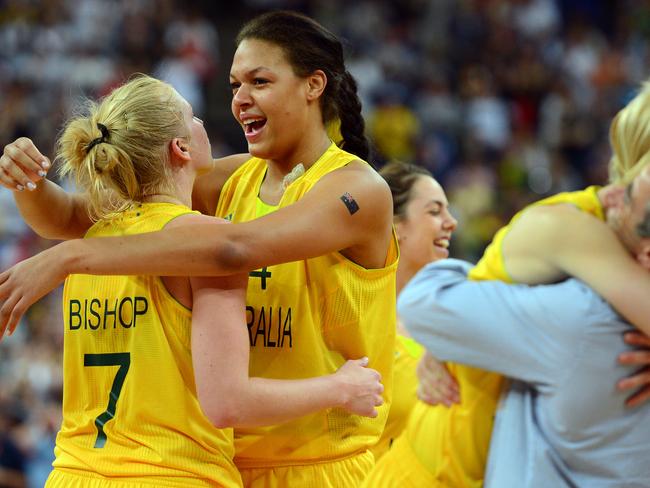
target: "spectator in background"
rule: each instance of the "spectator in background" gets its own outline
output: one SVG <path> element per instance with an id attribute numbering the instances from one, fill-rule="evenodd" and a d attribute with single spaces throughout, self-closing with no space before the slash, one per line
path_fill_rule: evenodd
<path id="1" fill-rule="evenodd" d="M 460 258 L 477 259 L 497 228 L 507 222 L 518 208 L 549 193 L 585 187 L 606 180 L 609 149 L 604 142 L 609 120 L 634 94 L 633 88 L 647 76 L 650 6 L 643 2 L 600 2 L 553 0 L 454 1 L 450 0 L 390 2 L 327 0 L 280 0 L 253 2 L 223 16 L 219 2 L 164 0 L 105 2 L 94 0 L 36 2 L 18 1 L 4 2 L 0 22 L 0 141 L 6 142 L 23 135 L 51 153 L 56 133 L 78 94 L 103 94 L 135 72 L 150 72 L 171 54 L 165 39 L 176 29 L 174 19 L 181 19 L 182 31 L 205 40 L 204 24 L 221 35 L 258 8 L 293 8 L 307 12 L 345 39 L 352 59 L 362 58 L 358 70 L 352 62 L 349 70 L 358 76 L 367 121 L 374 112 L 373 95 L 389 83 L 399 82 L 409 94 L 402 103 L 415 113 L 421 130 L 413 140 L 415 160 L 428 167 L 448 191 L 450 200 L 465 224 L 455 232 L 452 254 Z M 479 66 L 491 74 L 494 96 L 500 105 L 516 107 L 505 114 L 511 132 L 504 149 L 484 158 L 484 144 L 468 137 L 462 129 L 467 123 L 461 79 L 468 68 Z M 232 54 L 226 42 L 219 44 L 213 78 L 200 76 L 198 88 L 207 104 L 205 121 L 213 144 L 222 137 L 224 154 L 242 148 L 238 129 L 228 127 L 227 83 L 218 63 Z M 447 79 L 445 113 L 454 123 L 430 130 L 441 105 L 422 102 L 430 93 L 431 65 Z M 35 240 L 24 229 L 2 234 L 0 247 L 7 265 L 28 242 L 31 249 L 50 245 L 47 241 Z M 551 162 L 549 171 L 543 174 L 534 166 L 522 165 L 520 125 L 525 123 L 541 158 Z M 3 364 L 24 357 L 22 341 L 12 341 L 10 348 L 3 344 Z M 61 317 L 57 299 L 42 303 L 50 317 Z M 478 205 L 472 206 L 472 192 L 464 183 L 479 181 Z M 213 72 L 207 56 L 199 56 L 199 72 Z M 382 52 L 407 53 L 406 63 L 386 57 Z M 580 19 L 583 39 L 575 41 L 576 19 Z M 18 334 L 31 335 L 31 316 Z M 2 222 L 12 212 L 2 199 Z M 568 54 L 580 63 L 573 65 L 564 63 Z M 187 20 L 187 10 L 198 13 L 196 20 Z M 11 370 L 11 364 L 1 365 L 0 372 Z M 0 384 L 15 384 L 3 375 Z M 45 346 L 58 353 L 56 342 Z M 378 162 L 389 159 L 379 151 Z M 406 66 L 403 74 L 393 66 Z M 388 27 L 400 24 L 396 31 Z"/>
<path id="2" fill-rule="evenodd" d="M 20 427 L 24 422 L 25 413 L 23 408 L 20 404 L 13 402 L 0 403 L 0 488 L 21 488 L 25 487 L 26 479 L 25 475 L 26 463 L 26 456 L 20 447 L 16 439 L 16 433 Z"/>
<path id="3" fill-rule="evenodd" d="M 420 130 L 420 124 L 414 112 L 402 101 L 405 97 L 404 89 L 398 83 L 387 85 L 377 97 L 377 103 L 369 121 L 369 132 L 382 156 L 391 159 L 413 162 L 416 152 L 416 146 L 415 142 Z"/>

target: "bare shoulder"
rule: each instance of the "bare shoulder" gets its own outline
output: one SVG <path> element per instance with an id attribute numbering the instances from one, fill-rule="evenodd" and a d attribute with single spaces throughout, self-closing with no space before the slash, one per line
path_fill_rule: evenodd
<path id="1" fill-rule="evenodd" d="M 531 284 L 552 282 L 564 278 L 568 274 L 574 274 L 574 267 L 566 263 L 578 263 L 599 252 L 594 245 L 594 236 L 611 235 L 611 231 L 605 223 L 594 216 L 569 204 L 533 206 L 525 210 L 519 219 L 514 222 L 504 238 L 502 249 L 505 266 L 515 281 Z"/>
<path id="2" fill-rule="evenodd" d="M 537 235 L 543 234 L 547 240 L 551 238 L 560 240 L 566 244 L 574 237 L 588 230 L 602 229 L 607 225 L 595 216 L 576 207 L 570 204 L 558 204 L 554 205 L 541 205 L 530 207 L 523 212 L 520 218 L 513 226 L 513 230 L 519 227 L 525 227 L 527 231 L 532 232 Z"/>
<path id="3" fill-rule="evenodd" d="M 369 268 L 375 268 L 383 266 L 392 235 L 392 198 L 390 190 L 384 179 L 372 168 L 361 161 L 355 161 L 326 175 L 313 189 L 314 193 L 312 201 L 329 210 L 330 214 L 337 220 L 331 226 L 342 225 L 339 229 L 355 237 L 353 245 L 341 249 L 342 254 L 357 263 Z"/>
<path id="4" fill-rule="evenodd" d="M 336 193 L 338 198 L 347 199 L 356 202 L 363 201 L 364 207 L 357 210 L 375 214 L 374 218 L 380 218 L 381 214 L 386 214 L 392 222 L 392 198 L 389 186 L 383 178 L 373 168 L 358 159 L 341 168 L 333 171 L 324 177 L 319 184 Z"/>
<path id="5" fill-rule="evenodd" d="M 213 168 L 208 172 L 199 176 L 194 183 L 192 196 L 193 204 L 193 208 L 207 215 L 214 215 L 221 190 L 228 179 L 241 165 L 251 157 L 249 153 L 237 154 L 213 160 Z"/>

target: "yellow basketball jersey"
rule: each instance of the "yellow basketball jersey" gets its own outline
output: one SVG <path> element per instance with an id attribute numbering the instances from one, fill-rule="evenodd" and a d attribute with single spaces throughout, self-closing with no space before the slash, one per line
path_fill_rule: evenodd
<path id="1" fill-rule="evenodd" d="M 388 417 L 384 431 L 378 443 L 371 449 L 377 461 L 391 446 L 394 440 L 401 434 L 405 427 L 409 416 L 417 400 L 417 394 L 418 380 L 416 372 L 417 365 L 424 352 L 424 347 L 411 338 L 398 334 L 396 338 L 395 357 L 393 376 L 393 396 Z"/>
<path id="2" fill-rule="evenodd" d="M 310 259 L 265 267 L 250 273 L 247 296 L 247 324 L 251 347 L 250 376 L 290 379 L 304 378 L 334 373 L 346 360 L 369 356 L 371 367 L 381 372 L 384 383 L 386 404 L 379 408 L 379 416 L 374 419 L 351 415 L 340 409 L 330 409 L 275 426 L 235 430 L 236 464 L 243 468 L 306 464 L 345 457 L 365 450 L 376 443 L 380 436 L 388 414 L 394 354 L 395 318 L 395 274 L 398 258 L 397 242 L 393 234 L 385 266 L 380 269 L 365 269 L 336 252 Z M 234 222 L 248 221 L 256 218 L 258 209 L 257 199 L 267 168 L 265 160 L 252 158 L 237 170 L 226 183 L 221 193 L 217 214 Z M 283 207 L 296 202 L 326 174 L 355 160 L 355 156 L 332 145 L 301 177 L 288 186 L 278 206 Z"/>
<path id="3" fill-rule="evenodd" d="M 191 356 L 191 312 L 172 297 L 158 276 L 106 276 L 72 275 L 65 282 L 63 298 L 64 326 L 64 378 L 63 423 L 56 442 L 54 468 L 59 471 L 130 481 L 136 480 L 158 486 L 210 486 L 241 487 L 241 479 L 232 461 L 234 450 L 232 429 L 217 430 L 203 414 L 197 398 Z M 96 223 L 85 237 L 128 235 L 159 230 L 175 217 L 192 212 L 187 207 L 163 203 L 140 204 L 113 219 Z"/>
<path id="4" fill-rule="evenodd" d="M 448 408 L 444 406 L 433 407 L 418 401 L 411 414 L 405 433 L 417 457 L 443 486 L 458 488 L 482 486 L 493 422 L 498 400 L 506 378 L 498 374 L 459 364 L 447 363 L 448 368 L 457 381 L 460 389 L 461 403 Z M 477 265 L 471 270 L 469 277 L 474 280 L 497 280 L 513 282 L 506 271 L 502 250 L 503 239 L 526 208 L 513 217 L 510 223 L 499 231 Z M 590 187 L 582 191 L 561 193 L 534 203 L 527 207 L 568 203 L 602 220 L 604 216 L 602 206 L 597 196 L 598 187 Z"/>

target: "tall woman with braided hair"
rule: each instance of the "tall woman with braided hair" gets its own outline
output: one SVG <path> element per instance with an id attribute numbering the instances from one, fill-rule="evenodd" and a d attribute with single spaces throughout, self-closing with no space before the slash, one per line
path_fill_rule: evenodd
<path id="1" fill-rule="evenodd" d="M 399 249 L 392 228 L 392 202 L 389 186 L 366 162 L 368 147 L 354 80 L 345 68 L 340 40 L 313 20 L 292 12 L 270 12 L 251 20 L 240 32 L 230 74 L 233 115 L 241 125 L 251 153 L 217 160 L 212 171 L 196 180 L 193 196 L 194 209 L 236 222 L 218 229 L 202 225 L 192 225 L 151 234 L 116 238 L 73 240 L 52 248 L 0 276 L 0 299 L 6 299 L 0 326 L 14 326 L 23 309 L 73 271 L 94 274 L 221 275 L 250 270 L 246 314 L 250 347 L 250 375 L 286 379 L 320 375 L 337 369 L 346 358 L 370 357 L 370 366 L 382 373 L 386 400 L 390 399 L 395 328 L 395 274 Z M 268 428 L 235 429 L 236 464 L 247 487 L 311 486 L 320 488 L 358 486 L 374 464 L 369 448 L 379 440 L 388 412 L 388 400 L 371 420 L 333 409 Z M 16 192 L 17 201 L 30 224 L 44 235 L 73 239 L 85 225 L 82 199 L 65 194 L 52 183 L 39 181 L 35 191 Z M 26 185 L 24 168 L 34 179 L 44 158 L 29 141 L 22 140 L 5 149 L 0 179 L 8 186 Z M 326 127 L 340 122 L 341 148 L 331 141 Z M 39 274 L 38 286 L 26 285 L 33 275 Z"/>
<path id="2" fill-rule="evenodd" d="M 348 361 L 334 374 L 291 381 L 249 377 L 249 352 L 244 309 L 246 275 L 241 273 L 222 277 L 95 276 L 75 273 L 66 280 L 63 299 L 64 323 L 64 382 L 63 423 L 56 442 L 56 459 L 47 486 L 97 488 L 154 486 L 239 487 L 242 481 L 234 463 L 233 431 L 216 427 L 246 427 L 273 424 L 336 406 L 360 415 L 375 415 L 376 395 L 382 392 L 377 373 L 364 367 L 365 361 Z M 165 82 L 139 75 L 69 122 L 59 141 L 63 172 L 73 174 L 80 188 L 86 192 L 91 215 L 99 220 L 87 231 L 87 237 L 130 235 L 197 223 L 216 226 L 225 222 L 190 210 L 192 184 L 197 173 L 211 167 L 210 145 L 201 121 L 193 116 L 191 107 Z"/>

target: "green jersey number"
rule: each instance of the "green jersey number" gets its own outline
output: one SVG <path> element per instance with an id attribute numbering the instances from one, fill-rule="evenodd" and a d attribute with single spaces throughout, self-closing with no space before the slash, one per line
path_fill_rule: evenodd
<path id="1" fill-rule="evenodd" d="M 84 354 L 84 367 L 105 366 L 119 366 L 110 391 L 108 405 L 105 411 L 96 418 L 95 422 L 98 432 L 94 447 L 97 448 L 104 448 L 107 438 L 104 429 L 104 425 L 109 421 L 114 418 L 117 403 L 127 374 L 130 366 L 130 353 L 108 353 L 104 354 Z"/>

